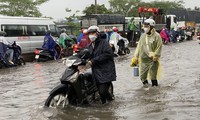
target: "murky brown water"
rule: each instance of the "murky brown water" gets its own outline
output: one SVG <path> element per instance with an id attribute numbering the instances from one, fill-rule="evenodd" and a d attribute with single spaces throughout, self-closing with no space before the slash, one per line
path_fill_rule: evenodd
<path id="1" fill-rule="evenodd" d="M 120 57 L 116 59 L 117 75 L 118 75 L 117 80 L 114 84 L 115 89 L 114 90 L 116 99 L 111 103 L 104 106 L 98 103 L 87 106 L 81 106 L 77 107 L 73 106 L 69 106 L 63 110 L 59 110 L 47 108 L 43 108 L 43 104 L 52 88 L 59 84 L 59 78 L 65 67 L 63 64 L 55 61 L 43 63 L 27 63 L 27 65 L 20 67 L 5 69 L 0 69 L 0 119 L 5 120 L 199 120 L 200 116 L 200 45 L 195 41 L 191 41 L 171 45 L 163 47 L 162 58 L 161 62 L 163 63 L 165 73 L 163 79 L 159 81 L 160 85 L 159 88 L 151 88 L 148 90 L 144 90 L 138 77 L 133 77 L 132 73 L 132 69 L 129 65 L 134 49 L 132 49 L 132 54 L 126 56 Z"/>

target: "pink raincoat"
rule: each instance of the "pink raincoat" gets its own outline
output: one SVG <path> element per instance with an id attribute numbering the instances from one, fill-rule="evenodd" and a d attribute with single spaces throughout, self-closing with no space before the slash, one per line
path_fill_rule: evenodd
<path id="1" fill-rule="evenodd" d="M 164 39 L 167 44 L 169 41 L 169 39 L 166 33 L 165 29 L 162 29 L 160 33 L 161 38 Z"/>

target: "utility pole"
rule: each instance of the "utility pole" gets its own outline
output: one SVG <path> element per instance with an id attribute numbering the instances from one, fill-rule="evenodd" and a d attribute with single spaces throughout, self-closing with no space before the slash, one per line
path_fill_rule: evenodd
<path id="1" fill-rule="evenodd" d="M 97 0 L 95 0 L 95 14 L 97 14 Z"/>

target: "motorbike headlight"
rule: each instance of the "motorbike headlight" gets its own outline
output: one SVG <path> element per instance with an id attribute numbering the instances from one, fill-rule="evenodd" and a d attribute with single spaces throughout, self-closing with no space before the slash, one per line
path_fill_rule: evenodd
<path id="1" fill-rule="evenodd" d="M 72 83 L 73 83 L 77 80 L 78 74 L 78 72 L 74 73 L 71 77 L 70 75 L 69 81 Z"/>
<path id="2" fill-rule="evenodd" d="M 72 66 L 72 64 L 77 60 L 71 60 L 67 59 L 63 61 L 63 64 L 67 66 L 68 67 Z"/>

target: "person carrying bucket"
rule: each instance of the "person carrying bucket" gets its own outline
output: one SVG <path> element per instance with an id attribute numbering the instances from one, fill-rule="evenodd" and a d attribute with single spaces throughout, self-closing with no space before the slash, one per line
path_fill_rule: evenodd
<path id="1" fill-rule="evenodd" d="M 161 55 L 162 43 L 162 39 L 160 35 L 156 31 L 154 27 L 155 27 L 155 21 L 152 19 L 146 19 L 144 23 L 144 28 L 145 34 L 144 32 L 141 36 L 138 44 L 133 58 L 132 57 L 132 62 L 131 64 L 132 66 L 138 64 L 139 66 L 139 75 L 142 82 L 145 88 L 148 88 L 149 84 L 148 83 L 148 79 L 151 80 L 152 84 L 152 86 L 158 86 L 158 77 L 160 68 L 159 59 Z"/>

